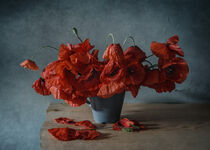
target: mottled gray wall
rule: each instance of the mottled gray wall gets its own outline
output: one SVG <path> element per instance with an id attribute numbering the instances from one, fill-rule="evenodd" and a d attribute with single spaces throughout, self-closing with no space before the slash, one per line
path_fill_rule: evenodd
<path id="1" fill-rule="evenodd" d="M 122 43 L 125 37 L 129 34 L 133 36 L 136 40 L 137 45 L 141 45 L 148 55 L 151 53 L 149 49 L 152 40 L 163 42 L 169 37 L 177 33 L 180 37 L 180 44 L 185 53 L 185 58 L 189 64 L 190 72 L 188 79 L 182 84 L 177 86 L 178 92 L 173 92 L 169 94 L 156 94 L 152 89 L 144 88 L 141 89 L 137 98 L 133 99 L 130 94 L 126 94 L 126 102 L 167 102 L 171 103 L 178 102 L 202 102 L 210 100 L 210 82 L 209 75 L 210 71 L 209 62 L 210 32 L 209 28 L 210 24 L 210 13 L 208 1 L 190 0 L 127 0 L 108 1 L 104 0 L 79 0 L 75 1 L 69 0 L 14 0 L 16 1 L 9 0 L 5 1 L 1 1 L 0 10 L 0 90 L 0 150 L 26 150 L 39 149 L 39 130 L 45 118 L 45 112 L 47 107 L 50 102 L 57 102 L 52 96 L 46 97 L 41 96 L 35 93 L 31 87 L 32 83 L 40 76 L 40 72 L 33 72 L 25 70 L 19 66 L 19 63 L 25 59 L 35 55 L 37 48 L 43 45 L 49 45 L 57 47 L 62 43 L 70 42 L 77 43 L 78 41 L 72 33 L 72 27 L 76 26 L 82 38 L 89 37 L 91 42 L 97 48 L 101 50 L 100 55 L 102 54 L 105 48 L 105 37 L 110 32 L 114 33 L 116 40 Z M 57 52 L 46 49 L 37 54 L 34 59 L 42 69 L 47 64 L 57 58 Z"/>

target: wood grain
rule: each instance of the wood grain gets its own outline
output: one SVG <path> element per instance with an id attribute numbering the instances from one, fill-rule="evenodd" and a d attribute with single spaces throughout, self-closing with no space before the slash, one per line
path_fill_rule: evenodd
<path id="1" fill-rule="evenodd" d="M 69 105 L 65 104 L 50 104 L 47 110 L 47 115 L 46 120 L 43 125 L 40 132 L 41 144 L 41 149 L 44 150 L 81 150 L 87 149 L 94 150 L 106 150 L 110 149 L 131 150 L 137 150 L 141 149 L 146 150 L 153 150 L 151 149 L 160 150 L 210 150 L 210 104 L 124 104 L 121 117 L 126 117 L 130 119 L 136 119 L 147 126 L 148 130 L 144 131 L 136 132 L 129 133 L 121 131 L 113 131 L 111 127 L 113 124 L 96 124 L 98 131 L 103 134 L 95 140 L 89 141 L 78 140 L 65 142 L 59 141 L 54 138 L 48 133 L 47 129 L 58 127 L 71 127 L 73 126 L 59 124 L 54 121 L 55 118 L 60 117 L 68 117 L 74 119 L 78 121 L 83 120 L 87 120 L 93 121 L 91 110 L 86 104 L 80 107 L 74 108 L 69 107 Z"/>

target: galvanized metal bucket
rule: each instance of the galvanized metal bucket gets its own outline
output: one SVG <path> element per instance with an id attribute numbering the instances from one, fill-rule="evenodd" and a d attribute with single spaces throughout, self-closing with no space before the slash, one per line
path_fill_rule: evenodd
<path id="1" fill-rule="evenodd" d="M 107 98 L 93 97 L 89 98 L 88 104 L 92 109 L 93 116 L 94 120 L 98 123 L 112 123 L 117 122 L 120 118 L 120 116 L 124 100 L 125 94 L 125 92 L 124 92 L 120 94 L 117 94 L 109 98 Z"/>

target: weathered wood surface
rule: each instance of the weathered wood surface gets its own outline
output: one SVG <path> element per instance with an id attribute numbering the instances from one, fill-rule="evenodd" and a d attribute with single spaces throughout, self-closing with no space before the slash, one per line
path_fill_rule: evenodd
<path id="1" fill-rule="evenodd" d="M 78 121 L 87 120 L 93 121 L 91 110 L 87 105 L 75 108 L 71 108 L 66 104 L 50 104 L 47 110 L 47 117 L 40 131 L 41 145 L 41 150 L 113 150 L 156 150 L 210 150 L 210 104 L 124 104 L 122 112 L 122 117 L 126 117 L 130 119 L 136 119 L 147 126 L 149 130 L 131 133 L 120 131 L 113 131 L 110 124 L 102 125 L 104 124 L 96 124 L 99 129 L 97 130 L 103 134 L 95 140 L 90 141 L 78 140 L 63 142 L 57 140 L 48 133 L 47 129 L 58 127 L 67 127 L 68 125 L 59 124 L 54 121 L 55 118 L 60 117 L 68 117 Z"/>

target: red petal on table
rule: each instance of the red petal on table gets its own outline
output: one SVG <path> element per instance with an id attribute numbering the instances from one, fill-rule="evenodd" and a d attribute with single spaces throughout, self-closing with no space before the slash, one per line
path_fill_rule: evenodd
<path id="1" fill-rule="evenodd" d="M 57 118 L 54 120 L 58 123 L 65 124 L 74 124 L 75 122 L 71 119 L 63 117 L 59 117 L 61 118 Z"/>
<path id="2" fill-rule="evenodd" d="M 84 121 L 75 122 L 75 125 L 78 126 L 83 126 L 84 128 L 82 129 L 96 129 L 96 126 L 93 124 L 88 120 L 84 120 Z"/>
<path id="3" fill-rule="evenodd" d="M 121 131 L 122 130 L 122 126 L 121 128 L 119 122 L 117 122 L 113 124 L 112 129 L 114 130 Z"/>
<path id="4" fill-rule="evenodd" d="M 52 93 L 46 88 L 44 79 L 40 78 L 36 80 L 33 84 L 32 88 L 34 88 L 34 90 L 38 93 L 42 95 L 49 95 Z"/>
<path id="5" fill-rule="evenodd" d="M 119 123 L 124 127 L 128 128 L 132 126 L 133 124 L 134 126 L 134 122 L 131 121 L 126 118 L 124 118 L 120 120 Z"/>
<path id="6" fill-rule="evenodd" d="M 27 59 L 20 64 L 20 65 L 25 68 L 36 71 L 37 70 L 39 70 L 39 68 L 34 61 Z"/>
<path id="7" fill-rule="evenodd" d="M 80 139 L 87 140 L 92 140 L 99 136 L 101 134 L 95 130 L 77 130 L 76 133 L 76 137 Z"/>
<path id="8" fill-rule="evenodd" d="M 63 141 L 68 141 L 76 139 L 76 130 L 71 128 L 51 128 L 53 129 L 48 129 L 48 132 L 57 139 Z"/>

